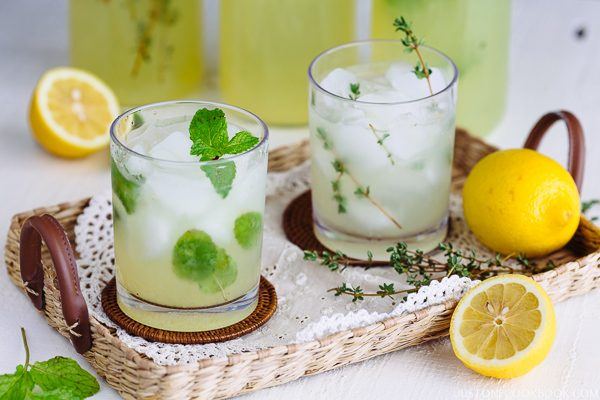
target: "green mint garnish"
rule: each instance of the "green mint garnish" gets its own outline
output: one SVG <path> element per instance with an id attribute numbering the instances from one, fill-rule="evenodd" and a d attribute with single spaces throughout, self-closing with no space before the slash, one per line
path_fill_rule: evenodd
<path id="1" fill-rule="evenodd" d="M 0 375 L 0 399 L 21 399 L 80 400 L 93 395 L 99 391 L 99 384 L 93 376 L 83 369 L 72 359 L 64 357 L 55 357 L 49 360 L 30 364 L 29 360 L 30 356 L 25 331 L 22 327 L 21 330 L 22 336 L 26 354 L 25 363 L 16 367 L 15 373 Z"/>
<path id="2" fill-rule="evenodd" d="M 262 215 L 257 212 L 249 212 L 239 216 L 236 220 L 234 226 L 234 232 L 236 239 L 240 246 L 247 249 L 259 243 L 262 231 Z"/>
<path id="3" fill-rule="evenodd" d="M 199 230 L 188 230 L 179 238 L 174 247 L 172 257 L 172 263 L 176 274 L 181 278 L 194 281 L 198 283 L 201 290 L 211 293 L 221 291 L 234 282 L 237 276 L 237 269 L 235 263 L 229 256 L 224 249 L 217 246 L 206 232 Z"/>
<path id="4" fill-rule="evenodd" d="M 236 175 L 236 169 L 234 161 L 226 161 L 221 164 L 215 165 L 203 165 L 201 168 L 209 179 L 218 194 L 223 198 L 226 198 L 231 189 L 233 181 Z"/>
<path id="5" fill-rule="evenodd" d="M 121 172 L 114 161 L 112 161 L 111 166 L 112 186 L 113 192 L 122 203 L 127 214 L 131 214 L 135 211 L 139 195 L 140 183 L 127 179 Z"/>
<path id="6" fill-rule="evenodd" d="M 260 141 L 248 131 L 237 132 L 233 138 L 229 139 L 225 114 L 221 109 L 210 109 L 203 108 L 196 112 L 190 123 L 189 129 L 190 137 L 193 143 L 189 154 L 199 156 L 201 161 L 217 160 L 227 154 L 239 154 L 251 149 Z M 224 198 L 228 195 L 235 176 L 235 164 L 232 162 L 213 166 L 209 164 L 201 168 L 209 178 L 218 194 Z"/>

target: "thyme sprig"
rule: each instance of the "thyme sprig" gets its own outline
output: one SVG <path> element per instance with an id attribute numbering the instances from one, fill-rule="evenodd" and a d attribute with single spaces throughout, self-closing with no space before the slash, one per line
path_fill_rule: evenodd
<path id="1" fill-rule="evenodd" d="M 490 258 L 479 256 L 475 250 L 465 250 L 457 249 L 450 243 L 439 243 L 438 248 L 443 254 L 445 260 L 441 261 L 424 254 L 423 250 L 409 250 L 407 244 L 402 242 L 387 249 L 389 256 L 389 265 L 400 275 L 405 275 L 407 283 L 411 288 L 397 290 L 392 282 L 379 285 L 379 290 L 371 292 L 365 292 L 360 286 L 354 287 L 344 281 L 340 286 L 329 289 L 328 292 L 334 292 L 335 296 L 346 295 L 351 296 L 354 303 L 367 297 L 395 298 L 393 296 L 415 292 L 421 287 L 430 284 L 434 277 L 438 277 L 456 275 L 473 279 L 483 279 L 500 274 L 515 273 L 530 275 L 557 267 L 552 260 L 548 261 L 545 267 L 539 268 L 536 263 L 521 254 L 505 256 L 498 254 Z M 349 265 L 360 265 L 368 268 L 374 264 L 372 254 L 369 250 L 367 262 L 349 258 L 343 252 L 337 251 L 333 253 L 326 251 L 321 252 L 311 251 L 304 251 L 304 260 L 314 261 L 326 266 L 332 271 L 342 271 Z M 517 262 L 519 269 L 507 264 L 510 260 Z"/>
<path id="2" fill-rule="evenodd" d="M 374 199 L 367 186 L 361 184 L 358 180 L 348 169 L 336 152 L 326 132 L 323 128 L 319 127 L 316 130 L 318 137 L 322 140 L 324 149 L 328 150 L 334 157 L 332 165 L 337 174 L 335 179 L 331 182 L 333 193 L 333 198 L 338 205 L 338 213 L 346 213 L 346 199 L 341 193 L 341 180 L 343 176 L 347 176 L 353 183 L 356 190 L 360 189 L 360 196 L 363 197 L 379 210 L 387 219 L 400 229 L 402 229 L 402 227 L 398 221 L 375 199 Z"/>
<path id="3" fill-rule="evenodd" d="M 430 77 L 432 71 L 424 60 L 419 47 L 424 44 L 423 40 L 416 37 L 412 29 L 411 23 L 408 22 L 403 16 L 395 19 L 393 25 L 398 33 L 398 30 L 406 35 L 400 40 L 405 47 L 405 51 L 409 52 L 409 53 L 414 51 L 418 58 L 418 61 L 413 70 L 414 74 L 420 79 L 426 78 L 428 86 L 431 96 L 433 93 Z"/>
<path id="4" fill-rule="evenodd" d="M 590 210 L 595 207 L 595 206 L 600 204 L 600 199 L 589 199 L 591 200 L 583 201 L 581 204 L 581 213 L 587 216 L 591 222 L 596 222 L 600 217 L 596 216 L 589 216 L 587 215 Z"/>
<path id="5" fill-rule="evenodd" d="M 386 156 L 392 165 L 395 165 L 395 162 L 393 154 L 391 152 L 384 142 L 390 136 L 389 133 L 385 132 L 380 136 L 378 133 L 379 130 L 375 128 L 372 124 L 369 123 L 369 127 L 371 131 L 376 139 L 377 143 L 382 149 L 386 154 Z"/>
<path id="6" fill-rule="evenodd" d="M 349 98 L 352 100 L 356 101 L 361 94 L 360 89 L 360 84 L 358 83 L 350 83 L 350 93 Z"/>

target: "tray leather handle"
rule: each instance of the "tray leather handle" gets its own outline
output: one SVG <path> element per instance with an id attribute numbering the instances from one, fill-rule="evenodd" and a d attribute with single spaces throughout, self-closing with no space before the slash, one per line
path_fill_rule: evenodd
<path id="1" fill-rule="evenodd" d="M 20 238 L 20 272 L 28 295 L 37 309 L 42 310 L 44 306 L 43 290 L 44 284 L 44 273 L 41 261 L 41 250 L 42 240 L 46 243 L 56 271 L 64 319 L 67 323 L 71 341 L 78 353 L 83 353 L 90 349 L 92 343 L 88 310 L 80 288 L 75 255 L 65 230 L 55 218 L 48 214 L 33 216 L 27 219 L 22 227 Z"/>
<path id="2" fill-rule="evenodd" d="M 569 147 L 567 168 L 574 180 L 580 193 L 583 181 L 583 176 L 585 160 L 585 144 L 583 130 L 580 122 L 576 116 L 568 111 L 560 110 L 558 111 L 550 112 L 542 116 L 534 126 L 525 142 L 523 147 L 530 149 L 537 150 L 543 137 L 554 123 L 561 120 L 565 122 L 567 128 Z"/>

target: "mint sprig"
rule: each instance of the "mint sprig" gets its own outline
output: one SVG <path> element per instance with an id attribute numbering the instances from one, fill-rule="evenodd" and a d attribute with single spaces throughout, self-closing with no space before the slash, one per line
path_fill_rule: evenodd
<path id="1" fill-rule="evenodd" d="M 49 360 L 30 364 L 30 355 L 24 328 L 21 328 L 23 342 L 26 354 L 25 363 L 16 367 L 15 373 L 0 375 L 0 400 L 41 399 L 56 400 L 81 400 L 93 395 L 99 391 L 99 385 L 96 379 L 89 373 L 83 369 L 72 359 L 64 357 L 55 357 Z"/>
<path id="2" fill-rule="evenodd" d="M 111 161 L 111 179 L 113 192 L 115 195 L 121 202 L 127 214 L 132 214 L 136 209 L 140 191 L 140 183 L 126 178 L 119 169 L 115 161 Z M 142 177 L 138 178 L 143 181 Z"/>
<path id="3" fill-rule="evenodd" d="M 201 161 L 218 160 L 225 155 L 240 154 L 253 148 L 260 140 L 247 131 L 238 132 L 229 140 L 225 113 L 220 109 L 211 109 L 204 108 L 197 110 L 190 123 L 189 131 L 192 142 L 190 154 L 199 156 Z M 211 182 L 218 194 L 223 198 L 227 197 L 236 175 L 236 167 L 234 161 L 228 161 L 223 163 L 212 165 L 205 165 L 201 167 Z"/>

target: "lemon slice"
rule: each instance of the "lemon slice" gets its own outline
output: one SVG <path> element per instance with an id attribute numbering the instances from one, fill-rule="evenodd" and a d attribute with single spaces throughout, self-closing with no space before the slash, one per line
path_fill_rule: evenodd
<path id="1" fill-rule="evenodd" d="M 116 97 L 110 88 L 98 78 L 87 72 L 73 68 L 62 67 L 49 70 L 40 79 L 33 93 L 30 110 L 30 122 L 34 137 L 47 150 L 57 155 L 70 158 L 83 156 L 94 152 L 106 147 L 109 142 L 109 126 L 119 113 L 119 105 Z"/>
<path id="2" fill-rule="evenodd" d="M 555 337 L 556 326 L 554 309 L 551 301 L 542 287 L 529 277 L 514 274 L 494 277 L 486 280 L 470 290 L 461 300 L 455 310 L 451 321 L 450 336 L 454 353 L 467 367 L 483 375 L 499 378 L 511 378 L 525 374 L 541 362 L 549 352 Z"/>

